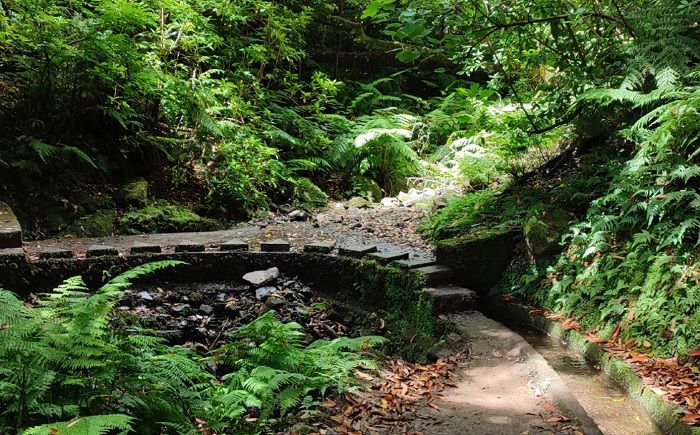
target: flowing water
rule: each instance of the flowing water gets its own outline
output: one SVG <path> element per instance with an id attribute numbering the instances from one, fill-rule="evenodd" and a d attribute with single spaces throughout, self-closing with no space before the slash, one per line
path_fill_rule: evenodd
<path id="1" fill-rule="evenodd" d="M 548 362 L 559 375 L 573 394 L 605 435 L 659 435 L 664 434 L 653 422 L 647 413 L 634 402 L 621 387 L 601 371 L 589 363 L 580 355 L 567 347 L 557 339 L 523 326 L 509 325 L 534 347 Z"/>

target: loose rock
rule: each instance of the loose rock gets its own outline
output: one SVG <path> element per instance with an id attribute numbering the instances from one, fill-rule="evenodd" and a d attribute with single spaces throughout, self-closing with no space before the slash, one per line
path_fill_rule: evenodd
<path id="1" fill-rule="evenodd" d="M 243 276 L 243 280 L 247 282 L 256 287 L 260 287 L 276 279 L 279 275 L 279 270 L 277 267 L 273 267 L 266 270 L 261 270 L 247 273 Z"/>

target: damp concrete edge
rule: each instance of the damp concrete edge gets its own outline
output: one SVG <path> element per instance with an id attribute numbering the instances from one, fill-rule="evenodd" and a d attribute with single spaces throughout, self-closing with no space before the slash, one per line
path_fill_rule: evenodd
<path id="1" fill-rule="evenodd" d="M 667 401 L 650 389 L 646 387 L 627 362 L 618 357 L 607 355 L 600 345 L 588 341 L 583 334 L 571 329 L 567 330 L 561 323 L 533 313 L 525 306 L 504 300 L 498 296 L 490 295 L 482 295 L 480 303 L 482 311 L 486 314 L 498 320 L 505 320 L 516 321 L 532 327 L 561 341 L 568 347 L 584 356 L 589 362 L 599 365 L 602 371 L 621 386 L 635 403 L 645 410 L 662 431 L 670 435 L 700 435 L 700 427 L 690 426 L 682 422 L 683 411 L 677 406 Z"/>

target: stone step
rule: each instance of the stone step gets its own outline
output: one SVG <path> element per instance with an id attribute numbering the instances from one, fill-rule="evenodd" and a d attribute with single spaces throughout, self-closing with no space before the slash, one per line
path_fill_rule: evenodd
<path id="1" fill-rule="evenodd" d="M 27 259 L 23 248 L 7 248 L 3 249 L 0 249 L 0 267 L 18 268 L 21 265 L 26 263 Z"/>
<path id="2" fill-rule="evenodd" d="M 279 239 L 274 240 L 266 241 L 260 243 L 260 250 L 263 252 L 289 252 L 291 247 L 289 242 L 285 240 Z"/>
<path id="3" fill-rule="evenodd" d="M 246 242 L 238 239 L 234 239 L 226 242 L 219 246 L 220 251 L 249 251 L 249 244 Z"/>
<path id="4" fill-rule="evenodd" d="M 377 251 L 377 247 L 374 245 L 349 245 L 345 246 L 341 246 L 338 251 L 340 255 L 356 258 L 362 258 L 369 254 Z"/>
<path id="5" fill-rule="evenodd" d="M 175 252 L 179 253 L 186 252 L 204 252 L 205 248 L 204 244 L 192 241 L 185 240 L 178 243 L 175 247 Z"/>
<path id="6" fill-rule="evenodd" d="M 380 264 L 385 265 L 390 263 L 394 261 L 403 260 L 408 260 L 409 256 L 409 252 L 395 251 L 387 251 L 385 252 L 380 252 L 370 253 L 368 256 L 370 259 L 378 261 Z"/>
<path id="7" fill-rule="evenodd" d="M 319 242 L 309 243 L 304 245 L 304 252 L 315 253 L 330 254 L 335 246 L 335 241 L 329 241 L 327 242 Z"/>
<path id="8" fill-rule="evenodd" d="M 21 228 L 17 219 L 8 205 L 0 201 L 0 249 L 17 248 L 22 248 L 22 237 Z"/>
<path id="9" fill-rule="evenodd" d="M 477 297 L 477 293 L 470 289 L 453 285 L 442 286 L 425 288 L 424 291 L 431 296 L 433 303 L 433 312 L 435 315 L 472 310 L 476 309 Z"/>
<path id="10" fill-rule="evenodd" d="M 423 267 L 432 266 L 436 264 L 436 262 L 434 259 L 426 258 L 414 258 L 412 259 L 404 259 L 392 262 L 392 264 L 398 267 L 406 269 L 415 269 Z"/>
<path id="11" fill-rule="evenodd" d="M 438 265 L 429 266 L 421 267 L 414 269 L 415 271 L 426 275 L 426 286 L 435 286 L 448 283 L 452 280 L 454 274 L 451 268 L 444 266 Z"/>
<path id="12" fill-rule="evenodd" d="M 161 246 L 154 244 L 144 243 L 138 242 L 133 244 L 130 248 L 130 254 L 158 253 L 162 252 Z"/>
<path id="13" fill-rule="evenodd" d="M 118 256 L 118 251 L 116 247 L 103 245 L 92 245 L 87 248 L 85 255 L 86 258 L 92 258 L 104 256 Z"/>
<path id="14" fill-rule="evenodd" d="M 67 249 L 54 248 L 50 248 L 39 252 L 37 257 L 41 260 L 60 259 L 69 259 L 73 257 L 72 251 Z"/>

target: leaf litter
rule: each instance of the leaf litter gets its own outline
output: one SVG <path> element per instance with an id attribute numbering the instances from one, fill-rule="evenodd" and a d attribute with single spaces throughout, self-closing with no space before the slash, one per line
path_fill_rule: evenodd
<path id="1" fill-rule="evenodd" d="M 633 339 L 623 341 L 619 336 L 622 325 L 618 325 L 613 332 L 610 340 L 599 337 L 594 330 L 584 334 L 588 341 L 599 345 L 608 355 L 620 358 L 631 366 L 633 371 L 642 379 L 644 385 L 667 401 L 680 407 L 684 415 L 681 421 L 692 426 L 700 426 L 700 369 L 697 364 L 697 359 L 700 355 L 700 348 L 690 352 L 688 361 L 682 361 L 679 357 L 665 358 L 656 357 L 640 350 L 640 347 L 650 347 Z M 530 312 L 561 323 L 567 329 L 573 329 L 583 334 L 581 326 L 576 323 L 573 318 L 531 306 L 527 306 Z M 504 297 L 512 302 L 514 298 Z"/>

